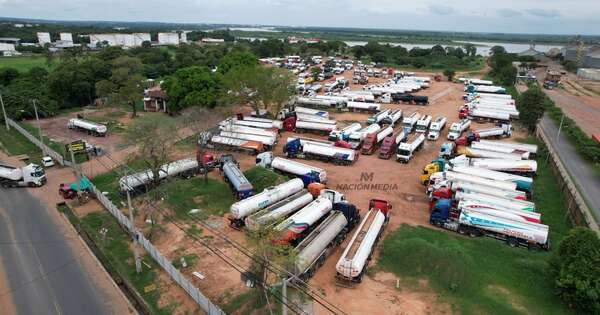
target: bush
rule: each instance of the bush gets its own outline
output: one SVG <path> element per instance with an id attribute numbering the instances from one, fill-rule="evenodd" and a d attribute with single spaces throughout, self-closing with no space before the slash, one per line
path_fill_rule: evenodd
<path id="1" fill-rule="evenodd" d="M 552 265 L 556 278 L 555 283 L 559 296 L 567 303 L 571 306 L 583 312 L 596 314 L 600 314 L 600 239 L 596 233 L 589 229 L 585 228 L 577 228 L 572 230 L 569 234 L 560 244 L 558 249 L 552 258 Z"/>

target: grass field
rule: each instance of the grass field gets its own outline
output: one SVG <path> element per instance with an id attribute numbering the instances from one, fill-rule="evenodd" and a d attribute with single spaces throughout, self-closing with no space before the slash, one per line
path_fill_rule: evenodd
<path id="1" fill-rule="evenodd" d="M 0 69 L 9 67 L 14 68 L 22 72 L 26 72 L 35 67 L 41 67 L 47 69 L 52 68 L 46 62 L 46 58 L 39 56 L 21 56 L 19 57 L 6 57 L 0 58 Z"/>
<path id="2" fill-rule="evenodd" d="M 22 135 L 13 128 L 11 128 L 8 132 L 3 124 L 0 128 L 0 149 L 9 154 L 10 155 L 21 155 L 25 154 L 29 156 L 31 161 L 34 162 L 39 163 L 42 155 L 41 150 L 28 140 Z"/>
<path id="3" fill-rule="evenodd" d="M 489 238 L 470 238 L 448 231 L 435 230 L 431 228 L 403 226 L 388 236 L 384 242 L 379 267 L 384 269 L 408 280 L 427 279 L 430 287 L 436 291 L 444 302 L 450 303 L 454 311 L 466 314 L 566 314 L 572 313 L 554 294 L 553 280 L 550 275 L 548 261 L 552 252 L 532 252 L 522 248 L 511 248 L 501 241 Z M 538 157 L 538 174 L 534 182 L 534 200 L 542 215 L 543 223 L 550 226 L 550 238 L 554 251 L 561 239 L 565 237 L 571 226 L 564 212 L 564 204 L 561 193 L 554 177 L 545 161 L 545 155 Z"/>
<path id="4" fill-rule="evenodd" d="M 175 301 L 163 307 L 158 305 L 161 290 L 158 275 L 156 271 L 160 267 L 149 257 L 143 257 L 142 272 L 137 274 L 135 268 L 133 254 L 130 248 L 130 236 L 124 232 L 109 212 L 104 211 L 86 215 L 81 221 L 81 226 L 92 238 L 106 256 L 114 268 L 133 285 L 150 307 L 153 314 L 171 314 L 175 305 Z M 148 292 L 144 289 L 151 285 L 156 285 L 157 289 Z M 106 236 L 102 236 L 99 231 L 106 228 Z M 147 263 L 151 268 L 146 267 Z"/>
<path id="5" fill-rule="evenodd" d="M 262 192 L 265 188 L 273 186 L 285 182 L 288 178 L 277 173 L 273 171 L 259 166 L 256 166 L 252 168 L 245 171 L 244 174 L 248 180 L 252 183 L 254 190 L 255 194 Z"/>

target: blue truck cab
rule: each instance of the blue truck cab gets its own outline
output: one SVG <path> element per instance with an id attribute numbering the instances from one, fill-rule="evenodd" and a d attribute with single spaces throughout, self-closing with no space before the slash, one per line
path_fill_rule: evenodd
<path id="1" fill-rule="evenodd" d="M 289 157 L 295 157 L 302 152 L 302 145 L 300 139 L 295 139 L 289 142 L 288 142 L 284 145 L 283 150 L 284 154 Z"/>
<path id="2" fill-rule="evenodd" d="M 452 203 L 450 199 L 439 199 L 435 204 L 431 211 L 430 218 L 430 224 L 439 226 L 447 222 L 450 216 L 450 212 L 452 207 Z"/>

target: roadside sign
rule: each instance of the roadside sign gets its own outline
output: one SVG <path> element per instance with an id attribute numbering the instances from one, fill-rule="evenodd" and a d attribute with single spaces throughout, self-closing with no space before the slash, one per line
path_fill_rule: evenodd
<path id="1" fill-rule="evenodd" d="M 80 153 L 85 152 L 85 142 L 82 140 L 78 140 L 65 145 L 65 148 L 67 152 Z"/>
<path id="2" fill-rule="evenodd" d="M 156 284 L 151 284 L 149 285 L 144 287 L 144 292 L 147 293 L 151 292 L 156 290 L 157 288 Z"/>

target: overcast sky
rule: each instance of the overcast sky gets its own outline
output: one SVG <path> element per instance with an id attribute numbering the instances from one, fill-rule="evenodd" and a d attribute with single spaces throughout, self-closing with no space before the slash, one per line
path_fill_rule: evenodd
<path id="1" fill-rule="evenodd" d="M 458 31 L 527 33 L 580 34 L 600 35 L 600 0 L 505 0 L 501 1 L 481 0 L 455 0 L 451 1 L 421 0 L 213 0 L 173 0 L 169 1 L 149 0 L 0 0 L 0 16 L 68 20 L 100 20 L 247 24 L 310 26 L 329 26 Z"/>

